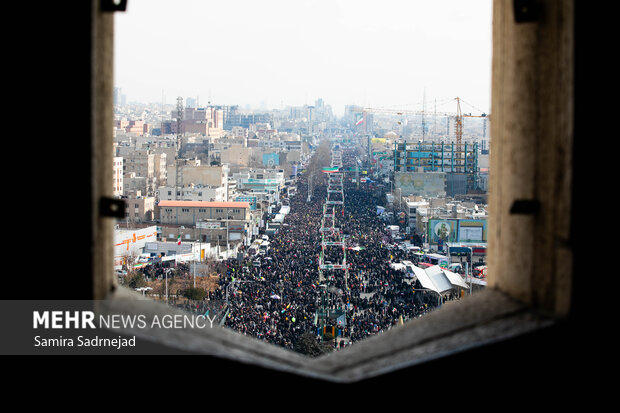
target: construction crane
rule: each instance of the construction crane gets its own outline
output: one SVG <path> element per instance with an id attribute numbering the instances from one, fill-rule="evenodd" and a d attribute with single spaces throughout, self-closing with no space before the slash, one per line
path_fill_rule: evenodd
<path id="1" fill-rule="evenodd" d="M 455 127 L 455 134 L 457 146 L 457 149 L 460 153 L 461 149 L 462 138 L 463 126 L 463 117 L 476 117 L 481 118 L 490 119 L 490 115 L 483 113 L 480 115 L 473 115 L 469 114 L 463 115 L 461 110 L 460 103 L 462 99 L 456 96 L 455 100 L 457 101 L 457 109 Z"/>
<path id="2" fill-rule="evenodd" d="M 455 135 L 457 146 L 459 150 L 462 142 L 463 122 L 463 117 L 474 117 L 490 119 L 490 115 L 483 112 L 482 115 L 462 114 L 460 103 L 462 99 L 458 97 L 454 99 L 457 103 L 457 109 L 456 113 L 438 112 L 430 112 L 426 111 L 397 109 L 381 108 L 359 108 L 352 110 L 355 112 L 359 112 L 363 113 L 364 123 L 366 120 L 366 113 L 378 113 L 402 115 L 410 114 L 415 115 L 449 117 L 455 117 Z"/>

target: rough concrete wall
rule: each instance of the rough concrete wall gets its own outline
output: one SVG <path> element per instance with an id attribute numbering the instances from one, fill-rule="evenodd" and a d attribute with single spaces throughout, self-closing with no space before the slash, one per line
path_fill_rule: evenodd
<path id="1" fill-rule="evenodd" d="M 93 124 L 92 139 L 92 158 L 93 234 L 94 239 L 93 262 L 94 289 L 93 294 L 94 299 L 103 299 L 111 290 L 115 282 L 113 268 L 113 219 L 108 217 L 101 217 L 99 209 L 99 200 L 103 197 L 111 198 L 113 193 L 112 183 L 113 141 L 113 74 L 114 60 L 113 43 L 114 39 L 113 12 L 101 12 L 98 0 L 92 0 L 92 12 L 93 30 L 91 34 L 92 48 L 92 99 L 91 103 Z"/>
<path id="2" fill-rule="evenodd" d="M 512 1 L 494 0 L 492 105 L 491 116 L 491 145 L 489 201 L 490 220 L 489 227 L 489 286 L 505 291 L 515 298 L 539 309 L 561 315 L 567 313 L 571 286 L 570 211 L 573 123 L 573 1 L 541 1 L 541 13 L 536 21 L 517 23 Z M 510 213 L 515 201 L 534 201 L 525 207 L 540 205 L 538 212 Z"/>

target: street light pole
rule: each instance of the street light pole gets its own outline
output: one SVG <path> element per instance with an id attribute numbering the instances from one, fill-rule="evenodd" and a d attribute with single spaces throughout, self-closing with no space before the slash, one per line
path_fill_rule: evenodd
<path id="1" fill-rule="evenodd" d="M 165 301 L 167 305 L 168 303 L 168 275 L 169 269 L 166 269 L 165 272 Z"/>
<path id="2" fill-rule="evenodd" d="M 471 296 L 472 292 L 472 267 L 471 269 L 473 262 L 473 248 L 469 247 L 468 248 L 470 253 L 470 257 L 469 262 L 467 267 L 468 271 L 469 283 L 469 293 Z"/>
<path id="3" fill-rule="evenodd" d="M 226 222 L 226 247 L 227 245 L 226 254 L 226 258 L 228 258 L 229 254 L 229 222 L 232 221 L 245 221 L 241 219 L 237 220 L 233 219 L 232 220 L 227 218 L 228 219 L 222 220 L 224 219 L 216 219 L 212 218 L 210 219 L 202 219 L 201 222 L 216 222 L 220 223 L 224 221 Z M 221 251 L 221 240 L 218 239 L 218 244 L 217 242 L 218 250 L 218 255 Z"/>

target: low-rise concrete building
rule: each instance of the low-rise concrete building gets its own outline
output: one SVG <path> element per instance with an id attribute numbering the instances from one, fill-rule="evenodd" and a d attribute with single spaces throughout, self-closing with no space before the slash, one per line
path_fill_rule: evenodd
<path id="1" fill-rule="evenodd" d="M 135 197 L 129 197 L 125 198 L 125 220 L 128 222 L 146 222 L 154 220 L 155 199 L 154 197 L 142 196 L 137 196 Z"/>
<path id="2" fill-rule="evenodd" d="M 159 217 L 162 224 L 185 225 L 195 226 L 197 222 L 212 220 L 237 220 L 242 221 L 249 220 L 251 216 L 250 210 L 250 206 L 248 202 L 212 202 L 163 200 L 158 203 Z"/>
<path id="3" fill-rule="evenodd" d="M 227 200 L 227 196 L 226 187 L 222 186 L 200 185 L 195 185 L 191 184 L 179 189 L 174 187 L 164 186 L 159 187 L 158 192 L 159 200 L 181 200 L 205 202 L 222 202 Z"/>
<path id="4" fill-rule="evenodd" d="M 209 202 L 187 201 L 163 201 L 158 203 L 158 211 L 161 227 L 168 226 L 176 227 L 185 226 L 194 228 L 194 232 L 199 229 L 198 237 L 192 236 L 192 238 L 207 242 L 213 241 L 217 243 L 223 242 L 226 244 L 231 242 L 242 243 L 246 245 L 250 245 L 255 225 L 249 202 Z"/>

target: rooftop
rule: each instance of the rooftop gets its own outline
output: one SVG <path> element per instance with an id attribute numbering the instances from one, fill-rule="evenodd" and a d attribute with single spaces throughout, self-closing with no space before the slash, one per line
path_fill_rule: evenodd
<path id="1" fill-rule="evenodd" d="M 194 201 L 187 201 L 165 200 L 161 200 L 158 205 L 161 207 L 196 207 L 219 208 L 249 208 L 250 204 L 247 202 L 216 202 Z"/>

